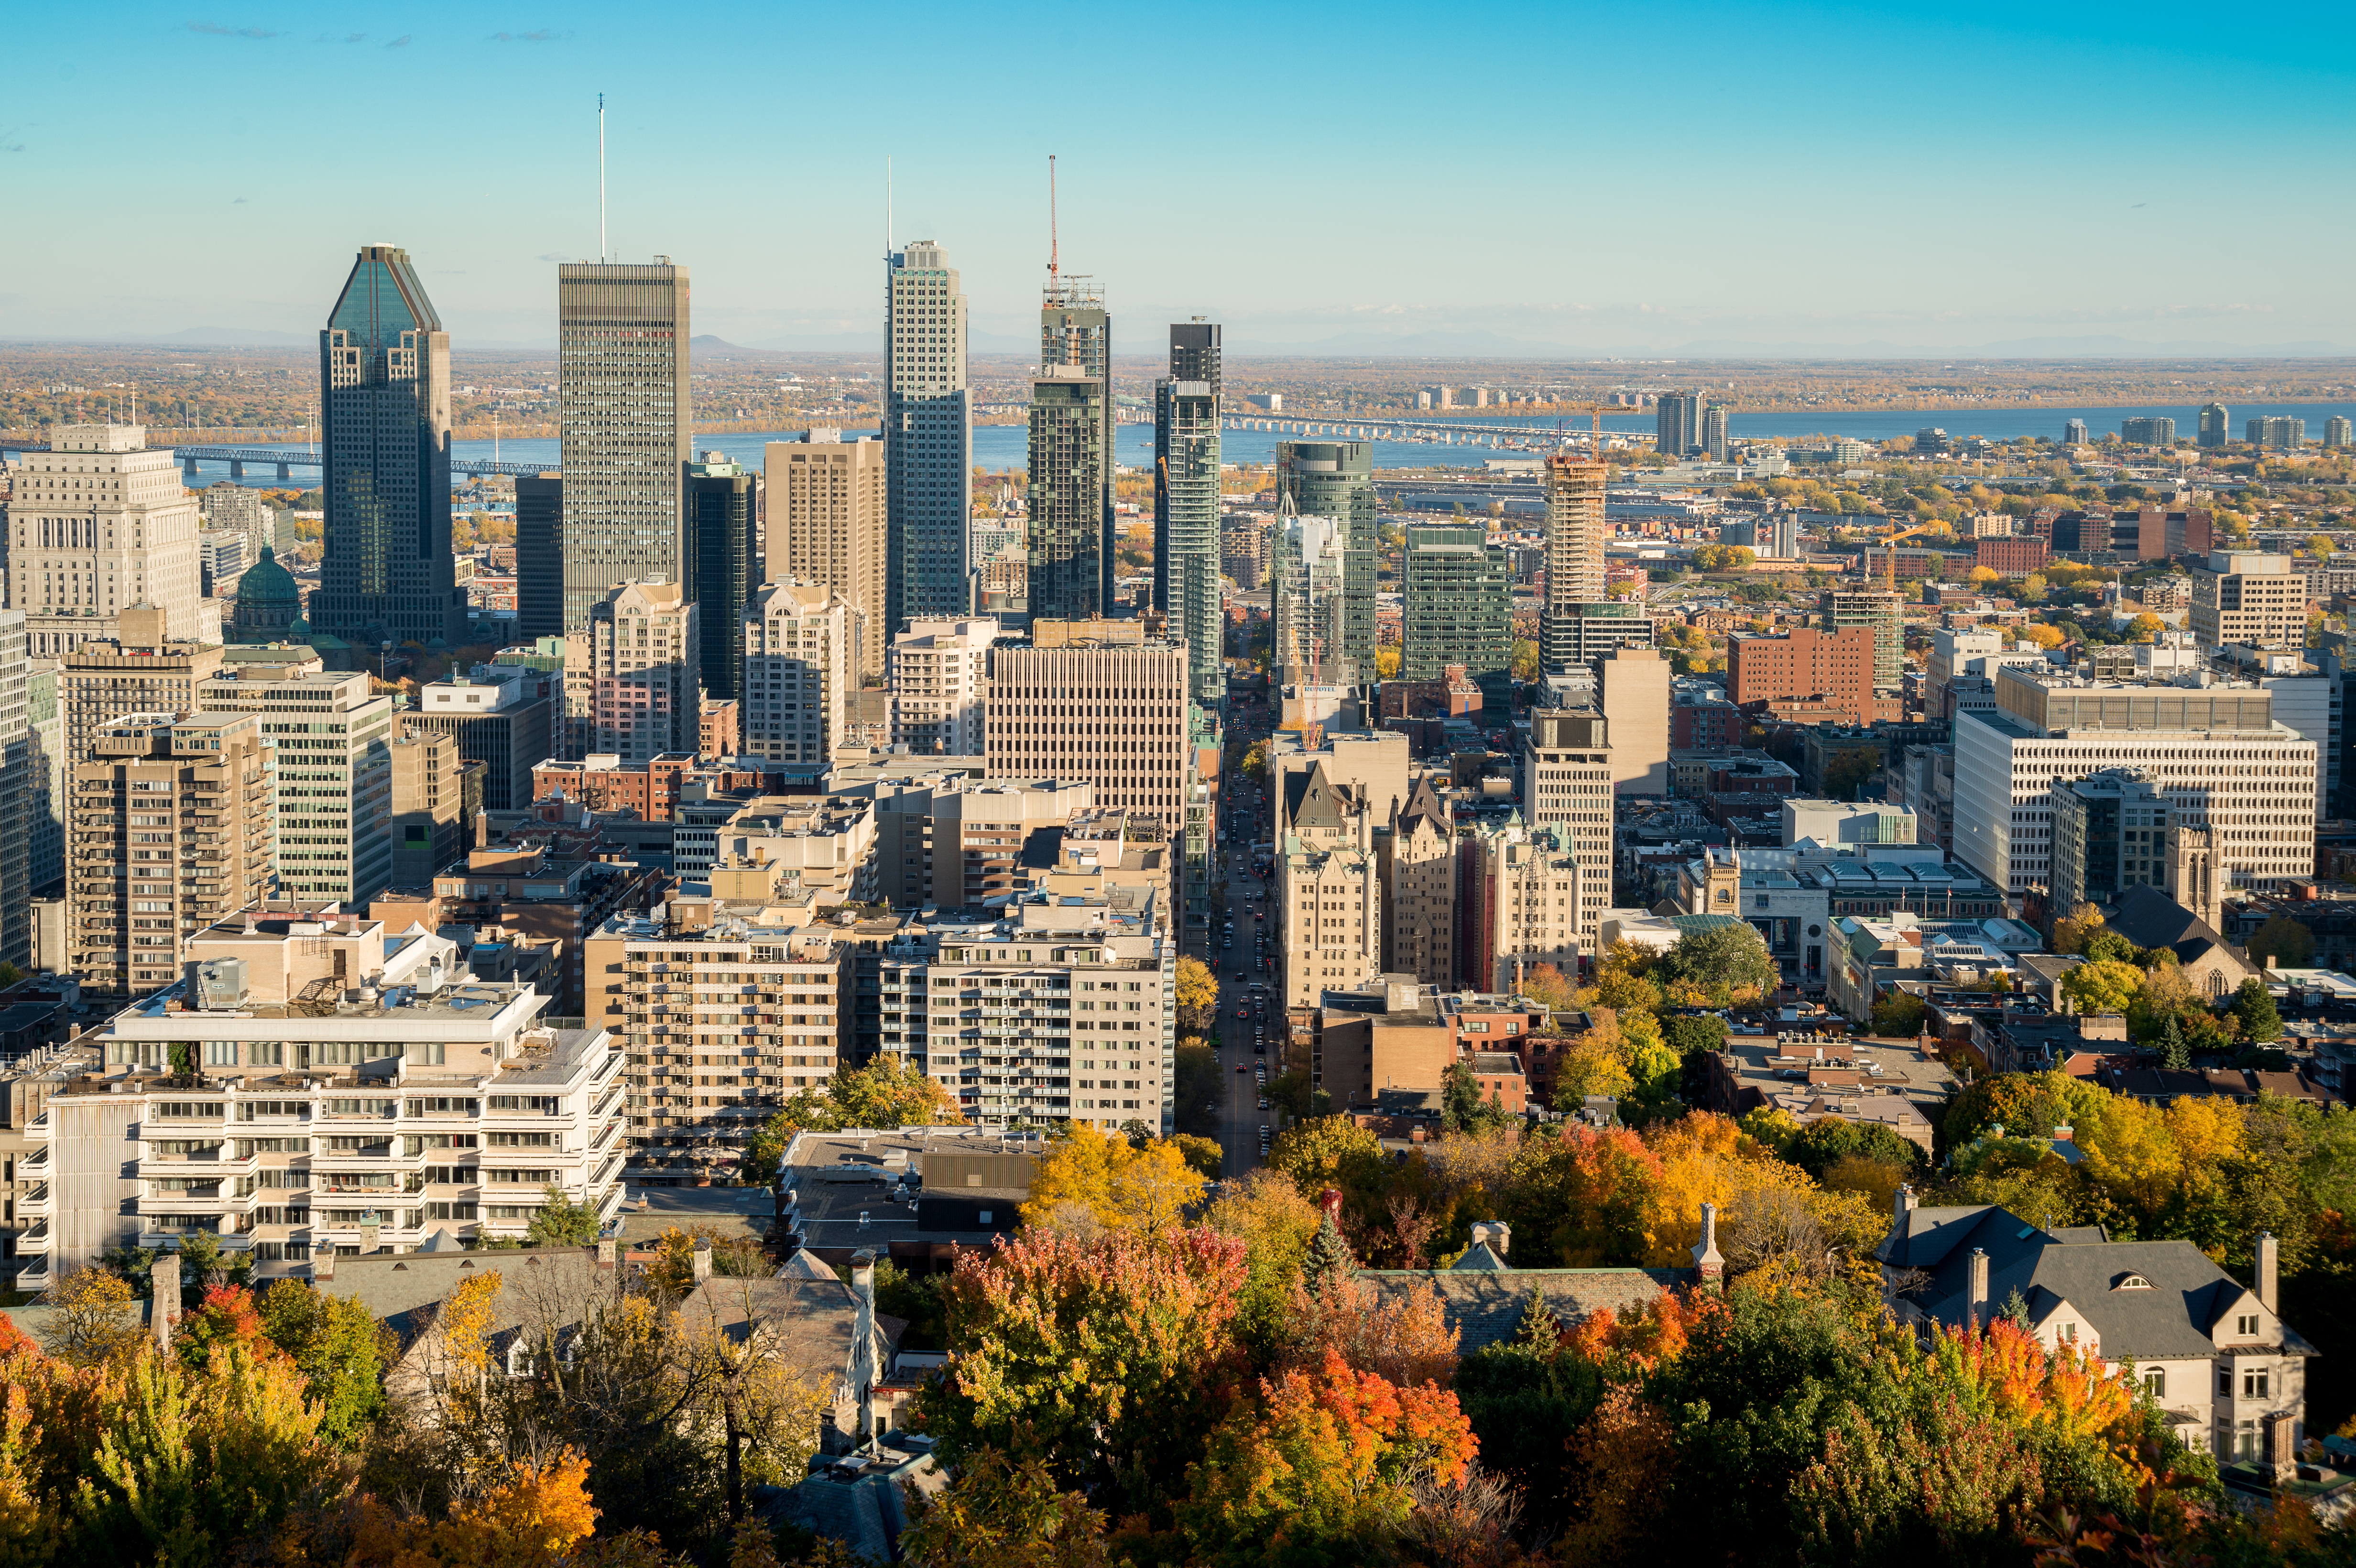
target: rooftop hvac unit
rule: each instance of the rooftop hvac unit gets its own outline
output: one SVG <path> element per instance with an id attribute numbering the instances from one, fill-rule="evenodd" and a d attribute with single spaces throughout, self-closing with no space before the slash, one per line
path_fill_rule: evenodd
<path id="1" fill-rule="evenodd" d="M 199 1011 L 230 1010 L 243 1005 L 247 992 L 245 960 L 239 958 L 219 958 L 192 963 L 189 966 L 189 987 L 192 1003 Z"/>

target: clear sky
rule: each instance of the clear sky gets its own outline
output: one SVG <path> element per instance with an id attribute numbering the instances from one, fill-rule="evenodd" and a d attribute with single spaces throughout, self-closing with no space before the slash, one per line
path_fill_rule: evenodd
<path id="1" fill-rule="evenodd" d="M 1046 155 L 1058 155 L 1063 265 L 1102 282 L 1123 350 L 1144 351 L 1163 321 L 1202 313 L 1226 323 L 1230 345 L 1561 346 L 1601 352 L 1880 344 L 1937 351 L 2026 341 L 2356 345 L 2349 168 L 2355 24 L 2347 6 L 1996 4 L 1973 7 L 1673 5 L 836 5 L 445 4 L 289 6 L 281 0 L 130 0 L 93 15 L 70 5 L 15 5 L 0 108 L 0 337 L 133 336 L 204 328 L 316 332 L 359 243 L 406 245 L 457 343 L 552 344 L 555 261 L 596 253 L 595 95 L 607 94 L 611 251 L 625 261 L 664 251 L 692 269 L 695 331 L 775 347 L 847 342 L 877 330 L 886 156 L 894 169 L 894 237 L 938 239 L 962 271 L 981 348 L 1025 340 L 1047 254 Z"/>

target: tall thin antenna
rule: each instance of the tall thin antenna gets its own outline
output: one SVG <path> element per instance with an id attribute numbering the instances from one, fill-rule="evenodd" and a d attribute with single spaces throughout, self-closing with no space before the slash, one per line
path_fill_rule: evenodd
<path id="1" fill-rule="evenodd" d="M 887 155 L 886 166 L 886 191 L 884 232 L 885 241 L 885 255 L 888 261 L 892 250 L 893 217 L 893 176 L 892 158 Z"/>
<path id="2" fill-rule="evenodd" d="M 598 149 L 599 169 L 600 229 L 600 260 L 602 264 L 609 259 L 607 237 L 606 176 L 605 124 L 605 95 L 601 91 L 598 96 Z"/>
<path id="3" fill-rule="evenodd" d="M 1056 222 L 1055 185 L 1055 155 L 1049 155 L 1051 227 L 1051 253 L 1049 270 L 1052 287 L 1057 279 L 1059 272 Z"/>

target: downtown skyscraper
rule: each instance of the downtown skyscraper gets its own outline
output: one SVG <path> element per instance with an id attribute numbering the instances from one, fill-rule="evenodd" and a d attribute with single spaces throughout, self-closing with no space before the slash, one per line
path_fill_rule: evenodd
<path id="1" fill-rule="evenodd" d="M 559 267 L 561 494 L 563 629 L 569 634 L 585 628 L 594 611 L 622 583 L 682 578 L 682 492 L 693 426 L 689 373 L 690 283 L 688 270 L 659 256 L 651 264 L 569 262 Z"/>
<path id="2" fill-rule="evenodd" d="M 1378 521 L 1370 442 L 1287 441 L 1276 443 L 1276 473 L 1280 517 L 1288 509 L 1300 516 L 1333 517 L 1341 529 L 1344 578 L 1341 652 L 1363 678 L 1371 679 L 1376 667 L 1376 592 L 1377 578 Z"/>
<path id="3" fill-rule="evenodd" d="M 884 410 L 886 566 L 883 625 L 867 625 L 867 643 L 877 654 L 868 663 L 880 671 L 880 651 L 911 617 L 957 616 L 969 611 L 968 517 L 970 510 L 971 422 L 967 377 L 968 311 L 958 273 L 938 244 L 920 240 L 888 256 Z M 873 607 L 860 602 L 858 608 L 872 616 Z"/>
<path id="4" fill-rule="evenodd" d="M 1700 395 L 1693 393 L 1665 392 L 1660 395 L 1656 406 L 1656 451 L 1672 459 L 1681 459 L 1702 443 Z"/>
<path id="5" fill-rule="evenodd" d="M 1154 604 L 1167 617 L 1172 637 L 1188 646 L 1189 697 L 1199 705 L 1214 706 L 1224 699 L 1223 624 L 1219 556 L 1221 332 L 1219 325 L 1198 321 L 1171 325 L 1170 375 L 1156 383 L 1156 502 Z"/>
<path id="6" fill-rule="evenodd" d="M 449 339 L 404 250 L 371 244 L 361 249 L 320 337 L 325 519 L 321 583 L 310 603 L 313 629 L 356 644 L 412 643 L 456 646 L 466 642 L 467 602 L 455 583 L 451 527 Z"/>
<path id="7" fill-rule="evenodd" d="M 1110 385 L 1109 319 L 1100 293 L 1087 280 L 1051 273 L 1041 315 L 1041 362 L 1033 385 L 1029 448 L 1026 603 L 1033 619 L 1085 619 L 1108 613 L 1112 600 L 1114 408 Z"/>

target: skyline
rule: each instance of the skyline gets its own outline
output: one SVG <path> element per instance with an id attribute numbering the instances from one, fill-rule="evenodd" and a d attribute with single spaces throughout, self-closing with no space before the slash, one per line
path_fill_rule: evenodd
<path id="1" fill-rule="evenodd" d="M 894 243 L 937 240 L 965 272 L 977 353 L 1027 343 L 1047 260 L 1046 155 L 1060 156 L 1063 261 L 1105 288 L 1118 352 L 1196 314 L 1226 324 L 1228 353 L 1868 354 L 2121 351 L 2324 352 L 2356 342 L 2356 311 L 2298 259 L 2345 249 L 2356 221 L 2314 197 L 2300 153 L 2341 129 L 2349 20 L 2320 9 L 2266 29 L 2219 34 L 2188 6 L 2055 16 L 2020 7 L 1896 18 L 1849 7 L 1699 6 L 1671 31 L 1635 12 L 1505 11 L 1477 33 L 1419 11 L 1209 12 L 1204 27 L 1237 42 L 1237 68 L 1187 78 L 1205 133 L 1181 149 L 1120 123 L 1091 144 L 1038 131 L 1010 90 L 1056 14 L 1040 8 L 926 20 L 927 50 L 887 57 L 905 81 L 796 62 L 858 58 L 877 42 L 848 16 L 780 19 L 730 6 L 651 39 L 617 6 L 497 28 L 450 5 L 339 8 L 329 28 L 266 4 L 204 16 L 134 4 L 98 52 L 57 12 L 21 20 L 27 70 L 0 128 L 0 175 L 23 221 L 0 239 L 0 338 L 83 340 L 316 332 L 318 279 L 372 241 L 408 249 L 462 346 L 554 347 L 556 263 L 595 257 L 597 92 L 607 94 L 613 259 L 669 254 L 696 272 L 699 329 L 746 347 L 835 348 L 880 340 L 885 158 L 893 160 Z M 321 76 L 397 81 L 412 106 L 397 134 L 306 129 L 305 91 Z M 1160 30 L 1109 14 L 1058 70 L 1104 77 L 1149 107 Z M 773 67 L 780 91 L 680 95 L 648 84 L 691 81 L 717 58 Z M 174 196 L 174 264 L 154 265 L 151 204 L 123 199 L 123 172 Z M 1203 182 L 1215 219 L 1182 229 L 1139 219 L 1187 179 Z M 926 151 L 953 123 L 954 156 Z"/>

